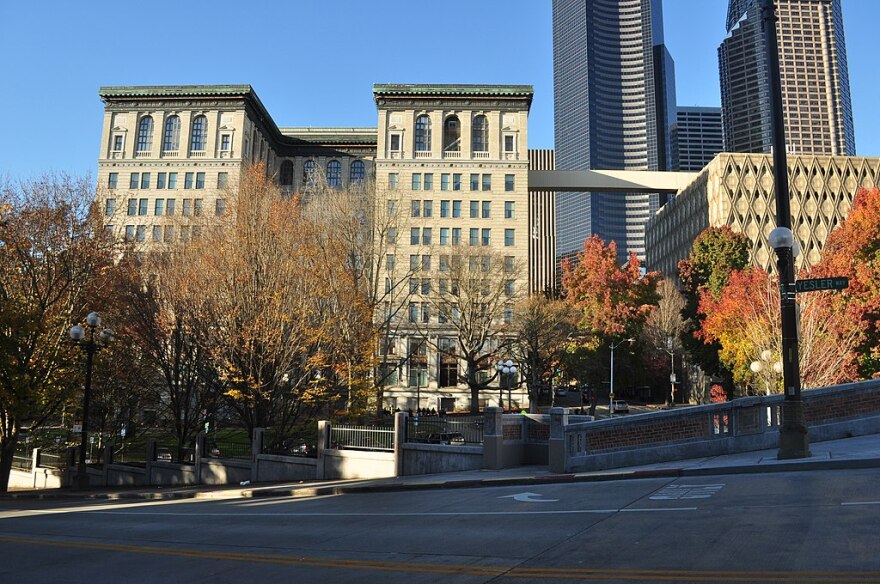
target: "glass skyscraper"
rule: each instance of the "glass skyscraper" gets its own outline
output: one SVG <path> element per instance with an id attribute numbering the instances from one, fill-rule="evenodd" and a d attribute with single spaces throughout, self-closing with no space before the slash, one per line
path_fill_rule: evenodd
<path id="1" fill-rule="evenodd" d="M 663 43 L 661 4 L 659 0 L 553 0 L 554 91 L 556 166 L 557 170 L 673 170 L 670 128 L 675 122 L 675 103 L 673 62 Z M 593 193 L 557 193 L 557 259 L 571 257 L 583 248 L 583 241 L 593 234 L 617 243 L 619 257 L 622 261 L 633 251 L 643 260 L 645 256 L 644 226 L 662 203 L 658 194 Z"/>

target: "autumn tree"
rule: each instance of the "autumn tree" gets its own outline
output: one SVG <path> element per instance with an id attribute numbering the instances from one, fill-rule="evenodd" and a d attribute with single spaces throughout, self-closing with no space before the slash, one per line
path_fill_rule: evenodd
<path id="1" fill-rule="evenodd" d="M 658 288 L 659 298 L 658 305 L 647 318 L 643 332 L 643 338 L 645 345 L 651 349 L 651 360 L 655 365 L 662 363 L 661 369 L 666 373 L 666 365 L 669 365 L 669 374 L 674 373 L 673 355 L 681 354 L 681 336 L 685 326 L 681 315 L 685 305 L 683 296 L 672 280 L 665 278 L 659 282 Z"/>
<path id="2" fill-rule="evenodd" d="M 721 364 L 718 356 L 721 346 L 713 342 L 707 343 L 700 336 L 704 315 L 698 310 L 704 290 L 716 297 L 725 286 L 732 271 L 744 269 L 749 263 L 748 240 L 743 234 L 735 232 L 728 226 L 706 228 L 695 240 L 688 258 L 679 262 L 678 274 L 681 281 L 685 304 L 682 314 L 684 321 L 684 327 L 681 337 L 682 345 L 692 360 L 705 375 L 725 377 L 730 380 L 730 375 Z M 706 383 L 698 383 L 705 391 Z"/>
<path id="3" fill-rule="evenodd" d="M 632 253 L 625 264 L 619 265 L 617 258 L 617 247 L 614 241 L 607 245 L 597 236 L 593 235 L 584 242 L 584 250 L 577 255 L 577 262 L 573 265 L 569 262 L 563 262 L 563 294 L 566 302 L 578 312 L 577 341 L 571 348 L 567 363 L 568 371 L 582 381 L 587 381 L 597 386 L 603 377 L 605 358 L 611 341 L 630 337 L 638 339 L 648 317 L 658 302 L 657 285 L 658 274 L 654 271 L 643 275 L 638 258 Z"/>
<path id="4" fill-rule="evenodd" d="M 0 185 L 0 490 L 6 490 L 16 443 L 23 428 L 36 429 L 53 419 L 64 403 L 75 395 L 83 375 L 82 356 L 69 341 L 69 328 L 101 304 L 109 274 L 113 268 L 113 242 L 104 235 L 103 227 L 93 207 L 94 191 L 88 178 L 55 175 L 13 184 Z"/>
<path id="5" fill-rule="evenodd" d="M 513 338 L 511 348 L 515 359 L 519 366 L 529 392 L 530 412 L 537 411 L 540 389 L 544 387 L 552 388 L 552 377 L 571 334 L 575 331 L 577 312 L 568 304 L 560 300 L 550 298 L 546 295 L 536 294 L 521 300 L 516 306 L 512 328 Z"/>

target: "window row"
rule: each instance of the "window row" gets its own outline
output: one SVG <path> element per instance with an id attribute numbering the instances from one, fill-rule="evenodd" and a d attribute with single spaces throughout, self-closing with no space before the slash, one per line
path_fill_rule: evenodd
<path id="1" fill-rule="evenodd" d="M 420 228 L 416 227 L 410 229 L 410 245 L 433 245 L 433 229 L 429 227 Z M 487 246 L 491 245 L 491 228 L 469 228 L 469 246 Z M 439 239 L 440 245 L 461 245 L 461 228 L 440 228 Z M 509 228 L 504 230 L 504 246 L 510 247 L 515 245 L 515 229 Z"/>
<path id="2" fill-rule="evenodd" d="M 462 152 L 462 125 L 459 117 L 454 114 L 445 117 L 443 121 L 441 146 L 444 153 L 451 152 Z M 488 154 L 490 143 L 490 134 L 489 121 L 485 115 L 478 114 L 471 120 L 471 149 L 474 154 Z M 426 114 L 420 114 L 415 118 L 413 144 L 416 153 L 428 153 L 432 152 L 433 130 L 431 117 Z M 402 152 L 402 133 L 393 131 L 389 135 L 389 151 L 393 153 Z M 516 144 L 516 133 L 505 133 L 503 139 L 503 146 L 505 154 L 515 152 Z"/>
<path id="3" fill-rule="evenodd" d="M 153 216 L 174 216 L 177 209 L 177 199 L 171 198 L 158 198 L 153 200 Z M 149 216 L 150 204 L 150 199 L 144 198 L 128 198 L 126 216 Z M 181 215 L 186 216 L 203 216 L 204 204 L 204 199 L 195 199 L 187 198 L 182 200 Z M 112 217 L 116 211 L 117 200 L 109 197 L 105 202 L 105 216 Z M 215 203 L 214 212 L 217 217 L 225 214 L 226 204 L 226 199 L 216 199 Z"/>
<path id="4" fill-rule="evenodd" d="M 440 255 L 440 271 L 444 272 L 449 271 L 450 267 L 457 271 L 461 271 L 462 265 L 462 256 L 454 255 Z M 491 256 L 469 256 L 469 266 L 470 271 L 488 271 L 491 264 Z M 430 266 L 430 255 L 420 256 L 414 254 L 410 256 L 410 266 L 415 271 L 423 264 Z M 506 273 L 514 273 L 516 269 L 516 256 L 504 256 L 503 263 L 503 271 Z M 396 254 L 386 254 L 385 265 L 387 273 L 394 272 L 396 265 Z"/>
<path id="5" fill-rule="evenodd" d="M 476 219 L 482 218 L 484 219 L 491 218 L 492 210 L 492 201 L 486 201 L 470 200 L 469 205 L 469 218 Z M 411 200 L 410 205 L 410 216 L 416 218 L 420 217 L 427 218 L 433 218 L 433 200 Z M 440 200 L 440 218 L 462 218 L 462 200 Z M 504 201 L 504 219 L 515 219 L 515 201 Z M 394 217 L 398 210 L 398 201 L 393 199 L 386 202 L 386 210 L 389 217 Z"/>
<path id="6" fill-rule="evenodd" d="M 152 177 L 151 172 L 131 172 L 129 182 L 129 190 L 150 189 Z M 156 176 L 155 189 L 176 189 L 178 184 L 178 172 L 159 172 Z M 183 189 L 205 189 L 206 172 L 185 172 Z M 217 172 L 217 188 L 222 189 L 228 187 L 228 172 Z M 111 171 L 108 175 L 108 189 L 118 189 L 119 173 Z"/>
<path id="7" fill-rule="evenodd" d="M 150 240 L 155 243 L 160 242 L 169 243 L 173 243 L 177 241 L 188 241 L 191 239 L 196 240 L 202 235 L 201 226 L 190 226 L 184 225 L 180 226 L 166 225 L 167 226 L 157 225 L 150 226 L 144 225 L 125 225 L 124 238 L 126 242 L 137 242 L 142 243 L 147 241 L 148 233 L 150 234 Z M 109 235 L 113 235 L 113 226 L 108 224 L 105 228 Z"/>
<path id="8" fill-rule="evenodd" d="M 432 323 L 431 316 L 432 307 L 430 303 L 423 302 L 421 303 L 413 302 L 408 305 L 407 315 L 409 323 Z M 436 307 L 437 314 L 437 318 L 436 322 L 440 324 L 450 323 L 459 323 L 461 314 L 460 308 L 457 304 L 453 303 Z M 490 309 L 490 303 L 482 303 L 477 306 L 478 312 L 475 316 L 478 319 L 488 317 Z M 511 324 L 513 319 L 513 311 L 512 307 L 505 307 L 502 312 L 501 319 L 504 324 Z"/>
<path id="9" fill-rule="evenodd" d="M 170 115 L 165 120 L 162 135 L 162 152 L 177 152 L 180 148 L 181 122 L 179 115 Z M 147 153 L 152 151 L 153 145 L 154 121 L 152 115 L 145 115 L 138 120 L 135 151 L 139 153 Z M 208 128 L 208 121 L 205 115 L 197 115 L 192 120 L 190 130 L 190 138 L 189 147 L 190 151 L 203 151 L 207 148 Z M 112 148 L 114 152 L 121 152 L 124 148 L 124 134 L 114 134 Z M 232 149 L 232 134 L 222 134 L 221 139 L 221 151 L 228 151 Z"/>
<path id="10" fill-rule="evenodd" d="M 332 187 L 341 187 L 343 183 L 342 164 L 339 160 L 329 160 L 325 169 L 327 184 Z M 303 186 L 313 185 L 317 182 L 319 175 L 318 166 L 316 160 L 306 160 L 303 164 L 303 174 L 301 182 Z M 278 181 L 280 186 L 294 186 L 294 166 L 291 160 L 284 160 L 280 165 Z M 366 175 L 366 166 L 363 160 L 354 160 L 350 163 L 349 172 L 349 178 L 352 183 L 365 181 Z"/>
<path id="11" fill-rule="evenodd" d="M 433 284 L 432 278 L 412 278 L 409 282 L 409 293 L 426 296 L 432 294 Z M 444 279 L 442 278 L 437 280 L 439 294 L 449 294 L 456 296 L 460 294 L 460 284 L 459 280 L 453 279 Z M 516 282 L 512 279 L 504 280 L 504 296 L 509 297 L 514 296 L 516 291 Z M 491 282 L 487 281 L 482 283 L 482 291 L 484 296 L 490 295 Z M 392 281 L 386 278 L 386 293 L 390 293 L 392 288 Z M 488 271 L 488 267 L 486 269 L 482 271 Z"/>
<path id="12" fill-rule="evenodd" d="M 411 173 L 411 190 L 416 191 L 422 190 L 427 191 L 434 191 L 434 173 Z M 458 191 L 462 190 L 463 173 L 440 173 L 440 191 Z M 470 191 L 492 191 L 492 173 L 470 173 Z M 515 192 L 515 174 L 504 174 L 504 192 Z M 399 173 L 388 173 L 388 190 L 399 190 L 400 182 Z"/>

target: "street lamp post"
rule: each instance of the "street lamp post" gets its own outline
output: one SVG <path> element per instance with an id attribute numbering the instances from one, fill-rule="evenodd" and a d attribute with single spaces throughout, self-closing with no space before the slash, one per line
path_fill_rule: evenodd
<path id="1" fill-rule="evenodd" d="M 86 318 L 87 329 L 77 324 L 71 328 L 69 333 L 72 341 L 81 347 L 86 353 L 86 372 L 83 402 L 83 415 L 82 420 L 80 454 L 74 486 L 79 489 L 89 488 L 89 481 L 87 472 L 86 453 L 88 438 L 89 407 L 90 403 L 91 378 L 94 355 L 98 350 L 111 342 L 114 334 L 111 329 L 104 329 L 96 334 L 97 329 L 102 322 L 97 312 L 90 312 Z"/>
<path id="2" fill-rule="evenodd" d="M 811 456 L 803 409 L 799 368 L 797 318 L 795 296 L 796 290 L 793 255 L 794 238 L 791 229 L 791 217 L 780 71 L 774 0 L 760 0 L 768 69 L 767 74 L 771 108 L 771 127 L 777 227 L 769 234 L 769 244 L 776 251 L 781 297 L 782 359 L 783 364 L 784 398 L 780 428 L 779 459 L 803 458 Z"/>
<path id="3" fill-rule="evenodd" d="M 777 361 L 771 365 L 772 353 L 768 348 L 761 352 L 760 360 L 755 360 L 750 365 L 750 370 L 758 376 L 764 369 L 769 367 L 775 375 L 781 374 L 783 370 L 783 365 L 781 361 Z M 769 396 L 771 393 L 770 379 L 765 376 L 765 395 Z M 767 411 L 768 426 L 772 418 L 769 408 Z"/>
<path id="4" fill-rule="evenodd" d="M 670 386 L 671 384 L 670 393 L 670 406 L 674 406 L 674 398 L 676 378 L 674 367 L 675 362 L 674 357 L 674 336 L 667 336 L 667 351 L 670 355 Z"/>
<path id="5" fill-rule="evenodd" d="M 612 342 L 610 346 L 611 351 L 610 366 L 610 383 L 609 406 L 609 417 L 613 417 L 614 387 L 614 350 L 624 343 L 630 343 L 634 342 L 635 338 L 629 338 L 621 341 L 616 344 Z"/>
<path id="6" fill-rule="evenodd" d="M 516 373 L 517 369 L 513 361 L 508 359 L 507 361 L 499 361 L 497 365 L 497 370 L 501 379 L 499 385 L 499 405 L 503 410 L 503 393 L 505 382 L 508 390 L 508 411 L 512 410 L 512 398 L 511 394 L 512 390 L 510 376 Z"/>

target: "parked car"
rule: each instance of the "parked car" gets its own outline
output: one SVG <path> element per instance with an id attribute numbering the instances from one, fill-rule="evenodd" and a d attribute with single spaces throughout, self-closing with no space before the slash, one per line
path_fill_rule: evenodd
<path id="1" fill-rule="evenodd" d="M 568 387 L 566 386 L 557 386 L 555 389 L 555 395 L 558 397 L 563 397 L 567 396 L 568 392 Z"/>
<path id="2" fill-rule="evenodd" d="M 461 432 L 444 432 L 442 433 L 436 433 L 428 435 L 428 443 L 436 444 L 457 445 L 464 445 L 466 442 Z"/>
<path id="3" fill-rule="evenodd" d="M 629 413 L 629 408 L 627 402 L 623 400 L 614 400 L 612 403 L 612 413 Z"/>
<path id="4" fill-rule="evenodd" d="M 172 462 L 173 458 L 172 454 L 169 448 L 165 447 L 158 447 L 156 457 L 156 461 L 161 461 Z"/>

